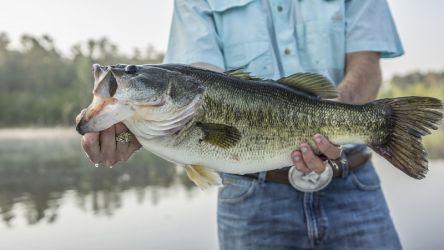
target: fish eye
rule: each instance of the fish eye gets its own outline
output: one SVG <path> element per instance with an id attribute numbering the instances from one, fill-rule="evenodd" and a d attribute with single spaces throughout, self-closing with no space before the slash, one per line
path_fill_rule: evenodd
<path id="1" fill-rule="evenodd" d="M 127 65 L 125 68 L 125 72 L 129 74 L 133 74 L 137 72 L 138 69 L 136 65 Z"/>

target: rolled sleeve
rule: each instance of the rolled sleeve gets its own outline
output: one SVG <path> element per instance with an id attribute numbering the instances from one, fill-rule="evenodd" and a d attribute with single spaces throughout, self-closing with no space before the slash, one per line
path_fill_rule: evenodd
<path id="1" fill-rule="evenodd" d="M 362 51 L 373 51 L 380 52 L 382 58 L 389 58 L 401 56 L 404 52 L 400 39 L 386 0 L 350 0 L 346 2 L 345 14 L 346 16 L 346 52 L 348 53 Z"/>
<path id="2" fill-rule="evenodd" d="M 174 6 L 174 10 L 170 33 L 168 46 L 164 61 L 166 63 L 181 63 L 185 64 L 200 63 L 207 63 L 225 69 L 223 57 L 220 46 L 220 42 L 216 31 L 212 15 L 207 2 L 203 0 L 176 0 Z"/>

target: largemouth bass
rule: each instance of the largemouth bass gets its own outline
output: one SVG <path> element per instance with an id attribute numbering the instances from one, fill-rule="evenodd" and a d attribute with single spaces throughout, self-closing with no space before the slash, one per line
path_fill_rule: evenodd
<path id="1" fill-rule="evenodd" d="M 314 147 L 311 137 L 319 132 L 335 144 L 354 143 L 364 143 L 410 177 L 422 179 L 428 170 L 428 160 L 421 138 L 437 127 L 442 118 L 443 105 L 440 100 L 428 97 L 404 97 L 378 100 L 360 105 L 341 103 L 329 100 L 338 96 L 333 84 L 323 76 L 312 73 L 298 73 L 275 81 L 259 79 L 238 70 L 221 73 L 183 65 L 166 64 L 162 65 L 133 65 L 93 66 L 95 79 L 92 104 L 81 114 L 76 129 L 81 134 L 100 131 L 122 121 L 146 149 L 169 161 L 185 167 L 190 178 L 200 187 L 219 182 L 219 176 L 213 171 L 238 174 L 244 174 L 270 170 L 292 165 L 290 153 L 302 143 L 308 143 Z"/>

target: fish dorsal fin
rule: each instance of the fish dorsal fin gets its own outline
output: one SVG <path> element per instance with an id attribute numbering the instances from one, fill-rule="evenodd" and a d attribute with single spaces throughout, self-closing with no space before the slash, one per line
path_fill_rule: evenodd
<path id="1" fill-rule="evenodd" d="M 234 127 L 222 124 L 208 123 L 196 122 L 196 126 L 202 129 L 204 135 L 201 141 L 203 141 L 211 144 L 225 149 L 233 146 L 237 144 L 241 137 L 239 130 Z"/>
<path id="2" fill-rule="evenodd" d="M 197 165 L 186 165 L 185 168 L 187 174 L 190 180 L 194 182 L 199 188 L 204 189 L 205 189 L 212 185 L 221 185 L 221 179 L 218 173 L 210 169 L 203 166 Z"/>
<path id="3" fill-rule="evenodd" d="M 319 74 L 313 73 L 297 73 L 277 80 L 279 83 L 284 84 L 293 89 L 307 93 L 311 95 L 325 99 L 332 99 L 337 97 L 338 95 L 337 91 L 334 85 L 325 77 Z"/>
<path id="4" fill-rule="evenodd" d="M 233 77 L 245 80 L 262 80 L 262 79 L 252 76 L 251 76 L 249 72 L 242 71 L 241 69 L 233 69 L 235 70 L 230 70 L 225 72 L 225 74 L 226 74 Z"/>

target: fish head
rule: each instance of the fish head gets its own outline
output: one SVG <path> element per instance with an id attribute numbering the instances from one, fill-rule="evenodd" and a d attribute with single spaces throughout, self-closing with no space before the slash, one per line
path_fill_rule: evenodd
<path id="1" fill-rule="evenodd" d="M 123 98 L 116 79 L 111 70 L 111 66 L 101 66 L 98 64 L 93 64 L 93 70 L 94 78 L 93 99 L 90 105 L 86 108 L 82 110 L 76 118 L 76 130 L 81 134 L 92 132 L 98 132 L 108 128 L 117 123 L 130 117 L 134 112 L 130 104 Z"/>
<path id="2" fill-rule="evenodd" d="M 181 74 L 155 65 L 126 65 L 122 64 L 110 66 L 101 66 L 96 63 L 93 67 L 95 81 L 93 92 L 93 100 L 91 104 L 79 114 L 76 120 L 77 124 L 76 129 L 81 134 L 101 131 L 119 122 L 129 119 L 138 114 L 150 114 L 159 116 L 152 119 L 156 120 L 169 119 L 161 112 L 177 113 L 177 111 L 185 108 L 197 98 L 195 97 L 203 92 L 203 86 L 188 79 Z"/>

